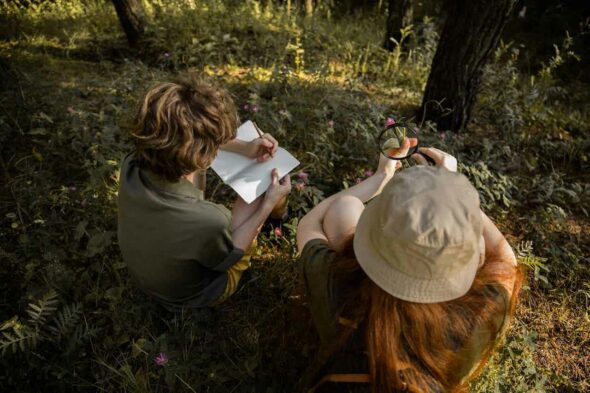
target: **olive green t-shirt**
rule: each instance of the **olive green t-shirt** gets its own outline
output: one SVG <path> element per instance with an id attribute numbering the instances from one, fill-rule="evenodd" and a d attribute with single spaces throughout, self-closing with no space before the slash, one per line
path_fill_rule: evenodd
<path id="1" fill-rule="evenodd" d="M 244 255 L 243 251 L 234 247 L 231 234 L 231 214 L 225 207 L 203 199 L 203 192 L 186 179 L 170 182 L 146 170 L 140 169 L 133 153 L 125 157 L 121 167 L 118 198 L 118 241 L 125 261 L 133 278 L 137 281 L 140 288 L 160 301 L 169 308 L 186 307 L 200 307 L 209 305 L 223 294 L 227 281 L 226 270 L 234 264 Z"/>
<path id="2" fill-rule="evenodd" d="M 338 336 L 339 328 L 338 316 L 342 305 L 342 300 L 348 289 L 345 283 L 335 279 L 332 268 L 336 252 L 328 247 L 327 243 L 319 238 L 307 242 L 301 254 L 300 262 L 313 322 L 319 334 L 321 343 L 320 354 L 323 348 L 329 347 Z M 493 338 L 486 323 L 485 326 L 476 326 L 470 339 L 463 345 L 457 348 L 464 362 L 456 369 L 456 380 L 464 380 L 469 377 L 476 368 Z M 356 332 L 346 350 L 338 354 L 336 359 L 325 359 L 327 365 L 324 369 L 326 374 L 368 373 L 368 368 L 360 332 Z M 492 316 L 492 321 L 499 329 L 499 337 L 503 335 L 508 324 L 509 296 L 505 289 L 499 285 L 489 285 L 484 293 L 492 298 L 499 305 L 497 314 Z M 341 383 L 323 387 L 320 392 L 358 391 L 358 392 L 370 391 L 366 384 L 351 384 L 357 386 L 346 387 Z"/>

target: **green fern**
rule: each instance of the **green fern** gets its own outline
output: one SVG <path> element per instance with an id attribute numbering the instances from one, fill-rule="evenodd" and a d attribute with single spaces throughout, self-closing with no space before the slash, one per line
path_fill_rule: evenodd
<path id="1" fill-rule="evenodd" d="M 36 347 L 39 342 L 47 342 L 59 347 L 66 355 L 71 353 L 98 333 L 99 329 L 89 326 L 86 320 L 81 321 L 82 313 L 82 305 L 78 302 L 65 306 L 56 313 L 51 323 L 47 323 L 48 318 L 57 310 L 57 295 L 54 291 L 50 291 L 39 300 L 29 305 L 26 311 L 29 317 L 27 323 L 20 324 L 18 315 L 0 324 L 0 353 L 2 357 L 9 351 L 15 352 L 25 352 Z"/>
<path id="2" fill-rule="evenodd" d="M 54 290 L 50 290 L 38 300 L 29 304 L 26 310 L 28 317 L 28 324 L 20 324 L 18 317 L 14 317 L 3 323 L 0 328 L 1 333 L 0 342 L 0 352 L 3 357 L 9 349 L 14 354 L 18 351 L 25 352 L 29 349 L 36 347 L 39 341 L 45 340 L 45 336 L 43 330 L 48 317 L 57 309 L 56 306 L 58 302 L 57 298 L 57 294 Z"/>
<path id="3" fill-rule="evenodd" d="M 54 290 L 50 290 L 39 300 L 35 303 L 29 303 L 28 307 L 26 311 L 29 316 L 29 321 L 32 326 L 36 328 L 46 323 L 48 317 L 57 309 L 56 306 L 58 303 L 57 294 Z"/>
<path id="4" fill-rule="evenodd" d="M 533 255 L 533 244 L 530 240 L 525 242 L 522 242 L 517 245 L 516 250 L 517 259 L 519 263 L 533 269 L 534 273 L 534 277 L 535 281 L 542 281 L 544 284 L 549 285 L 549 282 L 545 274 L 550 271 L 549 267 L 545 263 L 547 258 L 540 257 Z"/>
<path id="5" fill-rule="evenodd" d="M 85 320 L 84 323 L 78 324 L 74 332 L 70 337 L 66 346 L 65 353 L 68 354 L 74 351 L 79 345 L 92 338 L 98 333 L 99 329 L 90 327 Z"/>
<path id="6" fill-rule="evenodd" d="M 24 353 L 28 348 L 33 348 L 36 346 L 39 339 L 39 332 L 35 330 L 31 330 L 25 327 L 18 328 L 13 326 L 12 333 L 4 331 L 0 340 L 0 351 L 3 357 L 9 349 L 14 353 L 15 353 L 19 350 Z"/>
<path id="7" fill-rule="evenodd" d="M 53 325 L 48 327 L 48 329 L 58 340 L 70 333 L 80 320 L 81 308 L 82 308 L 81 303 L 77 302 L 76 303 L 69 305 L 64 306 L 57 314 L 54 319 Z"/>

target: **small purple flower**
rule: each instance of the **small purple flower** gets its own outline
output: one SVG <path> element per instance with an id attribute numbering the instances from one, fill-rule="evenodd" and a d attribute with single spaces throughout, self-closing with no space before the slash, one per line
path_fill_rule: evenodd
<path id="1" fill-rule="evenodd" d="M 276 227 L 274 230 L 274 235 L 277 237 L 281 237 L 282 235 L 282 231 L 280 227 Z"/>
<path id="2" fill-rule="evenodd" d="M 373 176 L 374 172 L 370 170 L 369 170 L 365 172 L 365 176 L 368 177 L 369 177 Z"/>
<path id="3" fill-rule="evenodd" d="M 157 366 L 164 366 L 168 363 L 169 359 L 167 354 L 164 352 L 160 352 L 158 356 L 155 358 L 155 362 Z"/>
<path id="4" fill-rule="evenodd" d="M 247 103 L 243 105 L 242 108 L 243 110 L 248 111 L 250 110 L 250 105 Z"/>
<path id="5" fill-rule="evenodd" d="M 306 181 L 307 181 L 309 177 L 309 173 L 303 172 L 299 172 L 297 176 L 298 178 L 299 179 L 305 182 Z"/>
<path id="6" fill-rule="evenodd" d="M 396 124 L 396 121 L 392 118 L 388 117 L 386 118 L 384 123 L 385 127 L 392 126 L 390 125 Z"/>
<path id="7" fill-rule="evenodd" d="M 305 188 L 305 183 L 302 181 L 298 181 L 295 185 L 296 188 L 301 191 L 302 190 Z"/>
<path id="8" fill-rule="evenodd" d="M 169 56 L 170 58 L 170 54 L 167 52 L 165 52 L 164 55 L 164 57 L 168 58 Z"/>
<path id="9" fill-rule="evenodd" d="M 328 123 L 327 122 L 329 128 L 333 128 L 334 126 L 334 122 L 333 120 L 329 120 Z"/>
<path id="10" fill-rule="evenodd" d="M 439 135 L 439 137 L 443 140 L 444 140 L 448 137 L 447 136 L 446 132 L 441 132 Z"/>
<path id="11" fill-rule="evenodd" d="M 254 105 L 251 106 L 251 110 L 254 114 L 255 113 L 259 112 L 260 108 L 258 107 L 260 106 Z"/>

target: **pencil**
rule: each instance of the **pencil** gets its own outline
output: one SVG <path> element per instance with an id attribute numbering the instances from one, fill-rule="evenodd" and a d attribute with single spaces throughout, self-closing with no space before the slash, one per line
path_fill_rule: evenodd
<path id="1" fill-rule="evenodd" d="M 264 134 L 260 129 L 256 123 L 254 121 L 253 123 L 255 128 L 259 136 L 262 137 Z"/>
<path id="2" fill-rule="evenodd" d="M 259 136 L 259 137 L 263 137 L 264 134 L 260 129 L 256 123 L 257 122 L 252 122 Z M 269 154 L 271 158 L 274 158 L 274 156 L 272 152 L 272 149 L 269 149 Z"/>

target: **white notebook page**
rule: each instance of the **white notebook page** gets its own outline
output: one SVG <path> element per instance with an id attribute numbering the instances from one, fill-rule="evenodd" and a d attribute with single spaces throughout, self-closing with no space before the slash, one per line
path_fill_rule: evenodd
<path id="1" fill-rule="evenodd" d="M 271 172 L 273 168 L 277 168 L 279 175 L 279 179 L 283 177 L 299 165 L 299 161 L 286 150 L 280 147 L 272 158 L 265 162 L 260 163 L 255 159 L 251 159 L 240 154 L 220 150 L 211 167 L 218 175 L 222 180 L 238 193 L 246 203 L 250 203 L 266 191 L 271 182 Z M 237 133 L 237 139 L 246 141 L 250 141 L 259 137 L 255 127 L 251 121 L 247 121 L 238 128 Z"/>

